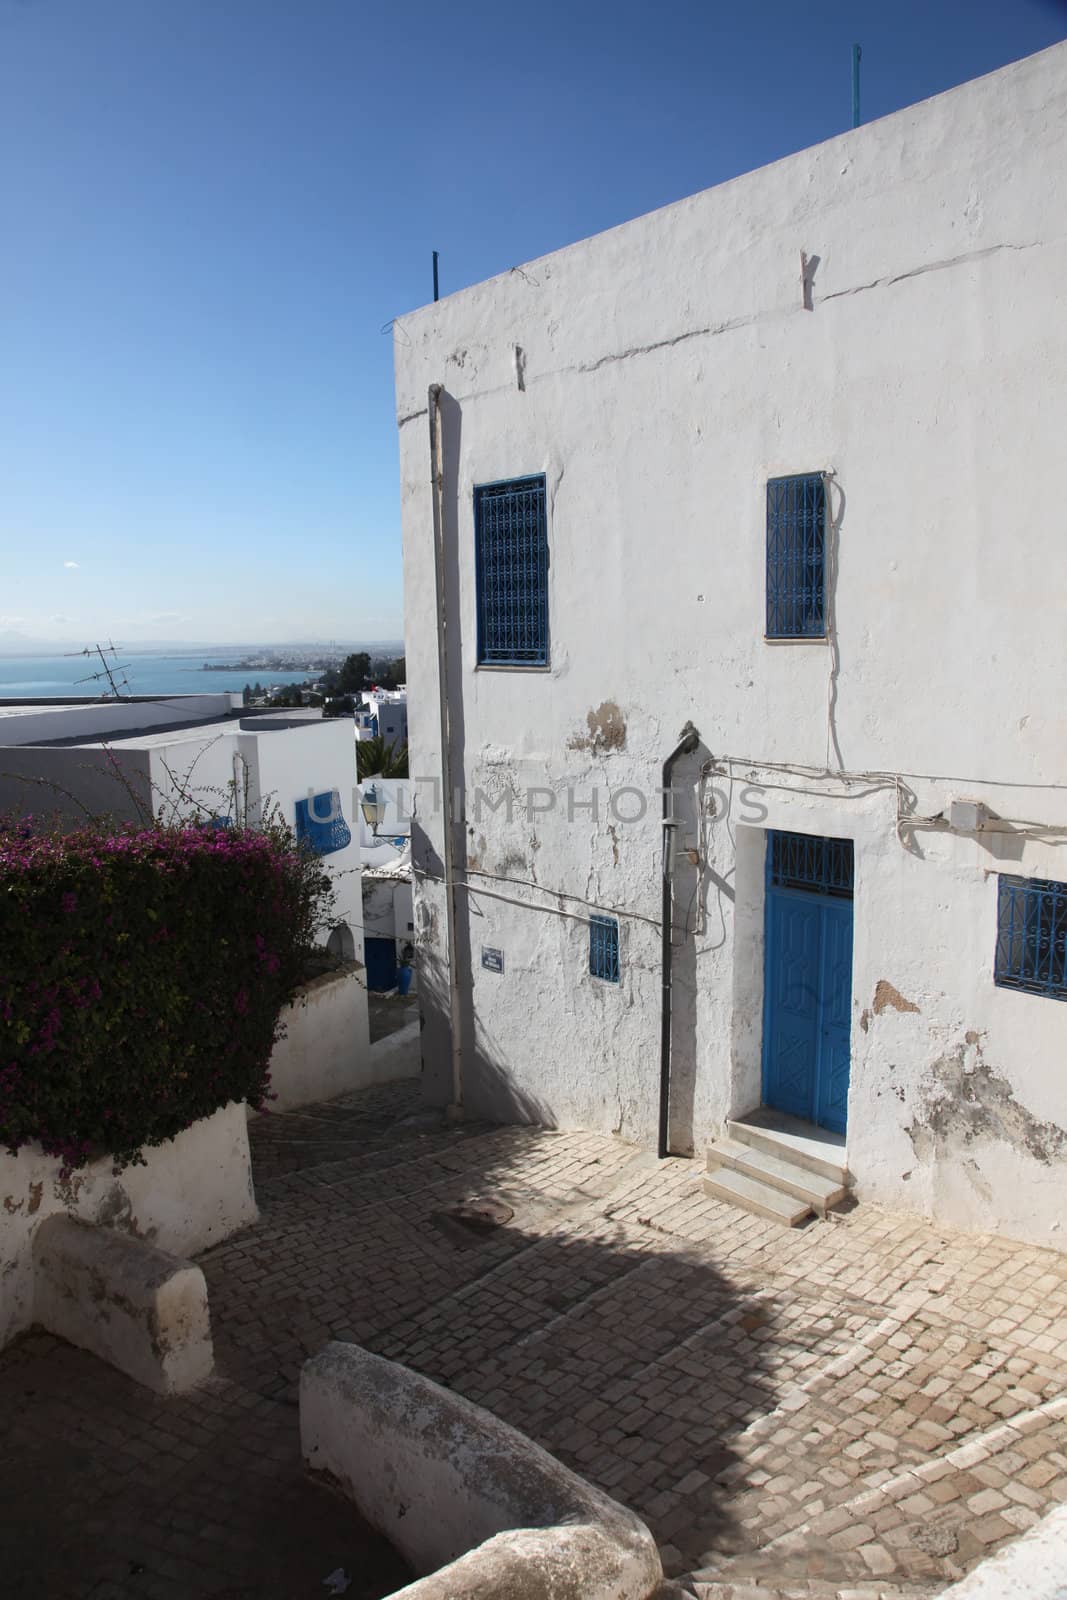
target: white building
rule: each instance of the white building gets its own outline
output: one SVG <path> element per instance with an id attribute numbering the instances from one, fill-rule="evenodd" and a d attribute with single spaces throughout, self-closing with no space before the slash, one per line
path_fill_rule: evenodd
<path id="1" fill-rule="evenodd" d="M 367 730 L 371 736 L 380 736 L 387 745 L 393 745 L 398 749 L 408 743 L 408 715 L 406 691 L 392 691 L 376 688 L 362 693 L 362 714 L 357 710 L 357 727 L 360 731 Z"/>
<path id="2" fill-rule="evenodd" d="M 297 711 L 251 712 L 242 710 L 240 695 L 210 694 L 159 699 L 0 703 L 0 812 L 58 814 L 73 822 L 90 814 L 130 820 L 161 814 L 170 819 L 216 816 L 254 825 L 269 808 L 277 811 L 296 832 L 322 851 L 334 882 L 335 910 L 339 924 L 330 941 L 336 953 L 363 961 L 361 858 L 358 827 L 354 819 L 355 765 L 350 725 Z M 362 1027 L 366 1034 L 365 994 Z"/>
<path id="3" fill-rule="evenodd" d="M 1067 46 L 1061 46 L 424 308 L 398 321 L 396 347 L 413 756 L 419 806 L 414 834 L 425 1072 L 432 1097 L 492 1116 L 598 1129 L 655 1147 L 667 1066 L 669 1150 L 702 1153 L 734 1119 L 766 1107 L 827 1127 L 861 1199 L 1054 1244 L 1067 1190 L 1067 746 L 1062 469 L 1067 371 Z M 663 1052 L 662 835 L 675 834 L 668 1046 Z M 672 769 L 679 828 L 661 826 L 663 765 L 690 725 L 697 735 Z"/>

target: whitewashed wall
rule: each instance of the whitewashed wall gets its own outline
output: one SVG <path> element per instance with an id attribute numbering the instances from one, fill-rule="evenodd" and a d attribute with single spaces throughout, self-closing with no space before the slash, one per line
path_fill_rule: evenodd
<path id="1" fill-rule="evenodd" d="M 444 384 L 446 582 L 455 771 L 468 793 L 462 843 L 469 869 L 512 881 L 480 884 L 537 910 L 466 891 L 458 938 L 464 986 L 464 1098 L 476 1109 L 654 1140 L 658 1073 L 659 766 L 690 718 L 702 747 L 680 773 L 690 784 L 711 758 L 732 819 L 705 819 L 710 874 L 702 887 L 686 864 L 679 870 L 674 1146 L 699 1149 L 759 1099 L 763 827 L 783 826 L 856 839 L 856 902 L 849 1158 L 862 1195 L 973 1226 L 1055 1243 L 1067 1166 L 1067 1005 L 993 987 L 996 871 L 1066 878 L 1067 824 L 1062 448 L 1067 373 L 1067 49 L 1064 45 L 401 318 L 396 333 L 413 776 L 441 775 L 427 390 Z M 474 485 L 543 471 L 549 494 L 551 668 L 547 672 L 475 669 Z M 769 476 L 831 472 L 838 567 L 833 644 L 763 642 L 765 483 Z M 440 1100 L 451 1096 L 445 997 L 442 817 L 423 783 L 416 829 L 427 1081 Z M 897 807 L 933 817 L 959 794 L 981 797 L 1003 821 L 987 843 L 940 829 L 897 830 Z M 581 900 L 623 911 L 623 982 L 600 984 L 587 974 L 588 935 Z M 530 785 L 552 791 L 554 810 L 475 811 L 473 791 L 522 796 Z M 775 763 L 857 774 L 851 783 L 786 775 Z M 606 812 L 608 793 L 631 785 L 649 798 L 643 820 L 632 797 Z M 602 815 L 566 810 L 568 788 L 584 803 L 598 786 Z M 503 975 L 481 968 L 483 945 L 505 952 Z M 801 255 L 816 263 L 805 308 Z M 746 782 L 764 791 L 743 807 Z"/>
<path id="2" fill-rule="evenodd" d="M 0 1151 L 0 1348 L 34 1322 L 33 1238 L 44 1219 L 59 1214 L 126 1232 L 178 1257 L 190 1257 L 257 1219 L 244 1104 L 232 1102 L 161 1145 L 145 1149 L 143 1164 L 129 1166 L 116 1176 L 111 1158 L 100 1158 L 63 1177 L 61 1161 L 27 1145 L 16 1156 Z"/>

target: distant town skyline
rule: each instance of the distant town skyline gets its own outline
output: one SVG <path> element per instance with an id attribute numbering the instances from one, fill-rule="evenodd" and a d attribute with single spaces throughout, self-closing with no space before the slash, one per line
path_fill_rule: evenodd
<path id="1" fill-rule="evenodd" d="M 402 637 L 398 478 L 390 321 L 431 297 L 430 250 L 439 249 L 445 294 L 839 133 L 850 124 L 850 46 L 862 43 L 862 119 L 871 120 L 1058 41 L 1067 31 L 1061 0 L 903 0 L 894 8 L 835 0 L 808 11 L 777 0 L 746 9 L 686 0 L 547 1 L 533 12 L 465 0 L 444 12 L 422 0 L 397 9 L 297 0 L 191 0 L 147 6 L 139 0 L 0 0 L 0 176 L 6 209 L 0 397 L 0 545 L 4 550 L 0 635 L 60 646 L 113 636 L 127 645 Z"/>

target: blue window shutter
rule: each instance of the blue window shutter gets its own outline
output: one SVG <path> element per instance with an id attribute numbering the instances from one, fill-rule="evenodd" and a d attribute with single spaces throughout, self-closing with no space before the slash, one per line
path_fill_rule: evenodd
<path id="1" fill-rule="evenodd" d="M 478 661 L 480 665 L 547 666 L 549 659 L 548 618 L 548 555 L 545 476 L 541 475 L 477 487 L 474 492 L 478 643 Z"/>
<path id="2" fill-rule="evenodd" d="M 997 985 L 1067 1001 L 1067 884 L 1055 881 L 1000 875 L 998 881 L 998 929 L 994 978 Z"/>
<path id="3" fill-rule="evenodd" d="M 817 473 L 768 480 L 766 492 L 766 637 L 770 639 L 826 637 L 826 494 L 823 474 Z"/>
<path id="4" fill-rule="evenodd" d="M 341 850 L 351 843 L 352 836 L 342 813 L 339 794 L 336 790 L 314 795 L 311 799 L 297 800 L 295 806 L 297 842 L 304 843 L 316 854 L 325 855 Z"/>
<path id="5" fill-rule="evenodd" d="M 591 975 L 604 981 L 618 983 L 620 978 L 619 925 L 615 918 L 601 915 L 593 915 L 590 920 L 590 937 L 589 968 Z"/>

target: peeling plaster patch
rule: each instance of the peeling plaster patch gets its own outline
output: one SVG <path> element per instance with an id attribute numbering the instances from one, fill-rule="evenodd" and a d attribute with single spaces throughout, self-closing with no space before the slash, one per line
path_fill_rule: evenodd
<path id="1" fill-rule="evenodd" d="M 614 701 L 605 701 L 597 708 L 590 710 L 586 717 L 588 733 L 584 735 L 576 735 L 567 743 L 570 750 L 589 750 L 596 754 L 623 750 L 626 746 L 627 724 L 618 706 Z"/>
<path id="2" fill-rule="evenodd" d="M 43 1187 L 43 1180 L 29 1184 L 29 1200 L 27 1208 L 27 1215 L 33 1215 L 38 1211 L 42 1203 Z"/>
<path id="3" fill-rule="evenodd" d="M 977 1139 L 996 1139 L 1026 1152 L 1041 1164 L 1050 1165 L 1067 1154 L 1067 1131 L 1053 1123 L 1040 1121 L 1016 1099 L 1010 1084 L 982 1059 L 980 1044 L 962 1044 L 932 1063 L 932 1081 L 925 1087 L 919 1116 L 905 1129 L 920 1160 L 953 1156 L 960 1146 L 971 1146 Z"/>
<path id="4" fill-rule="evenodd" d="M 613 865 L 617 867 L 619 864 L 619 848 L 618 833 L 615 825 L 609 825 L 607 831 L 612 843 L 612 851 Z"/>
<path id="5" fill-rule="evenodd" d="M 898 1012 L 919 1013 L 919 1006 L 905 999 L 893 985 L 883 978 L 877 982 L 873 1003 L 873 1015 L 881 1015 L 890 1005 Z M 968 1035 L 968 1042 L 972 1042 Z M 866 1028 L 861 1019 L 861 1024 Z"/>
<path id="6" fill-rule="evenodd" d="M 419 900 L 417 907 L 417 913 L 420 926 L 418 930 L 418 941 L 423 947 L 431 948 L 438 944 L 439 940 L 438 915 L 436 907 L 424 900 Z"/>

